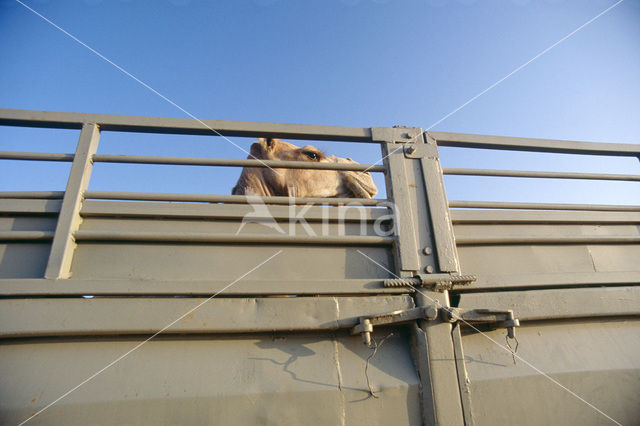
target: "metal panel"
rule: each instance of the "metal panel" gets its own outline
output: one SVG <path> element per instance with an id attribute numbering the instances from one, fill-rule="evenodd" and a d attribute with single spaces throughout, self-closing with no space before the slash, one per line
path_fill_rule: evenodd
<path id="1" fill-rule="evenodd" d="M 46 278 L 68 278 L 70 274 L 70 269 L 75 243 L 73 237 L 73 232 L 78 229 L 81 221 L 80 212 L 84 192 L 88 187 L 92 166 L 92 157 L 97 149 L 100 130 L 96 124 L 84 124 L 80 136 L 64 196 L 49 260 L 45 274 Z"/>
<path id="2" fill-rule="evenodd" d="M 508 289 L 528 287 L 580 286 L 593 285 L 607 285 L 636 284 L 640 282 L 640 271 L 625 271 L 613 272 L 601 271 L 595 272 L 592 268 L 587 272 L 582 271 L 564 272 L 560 271 L 554 272 L 539 272 L 539 269 L 533 271 L 523 270 L 518 273 L 502 274 L 496 273 L 497 269 L 489 269 L 478 275 L 478 280 L 469 288 L 461 288 L 457 290 L 461 292 L 467 291 L 488 290 L 503 288 Z M 562 252 L 558 252 L 557 256 L 562 256 Z"/>
<path id="3" fill-rule="evenodd" d="M 4 242 L 19 241 L 49 241 L 53 239 L 54 232 L 40 231 L 2 231 L 0 234 L 0 241 Z"/>
<path id="4" fill-rule="evenodd" d="M 547 223 L 551 224 L 574 223 L 597 224 L 603 223 L 636 224 L 640 223 L 640 212 L 605 212 L 583 211 L 524 211 L 502 210 L 451 210 L 451 216 L 453 224 L 466 223 L 503 224 L 516 223 L 538 223 L 542 224 Z"/>
<path id="5" fill-rule="evenodd" d="M 346 223 L 356 222 L 356 223 L 380 221 L 390 221 L 390 215 L 387 208 L 366 208 L 318 206 L 298 206 L 294 205 L 286 206 L 267 205 L 261 206 L 259 213 L 253 205 L 227 204 L 179 203 L 145 202 L 120 202 L 87 200 L 83 204 L 81 212 L 82 217 L 128 217 L 210 219 L 223 220 L 240 219 L 247 218 L 253 220 L 263 218 L 289 222 L 291 218 L 297 218 L 312 222 L 321 222 L 325 221 L 331 223 L 344 221 Z M 0 212 L 3 207 L 2 200 L 0 200 Z"/>
<path id="6" fill-rule="evenodd" d="M 84 242 L 79 244 L 74 256 L 72 268 L 74 279 L 118 279 L 176 281 L 205 280 L 234 280 L 270 256 L 282 251 L 278 256 L 251 274 L 248 279 L 260 280 L 361 279 L 382 279 L 391 277 L 386 271 L 363 256 L 360 251 L 390 270 L 394 268 L 390 252 L 387 248 L 363 246 L 358 247 L 286 245 L 266 246 L 262 244 L 165 244 L 137 242 L 124 243 L 102 242 Z"/>
<path id="7" fill-rule="evenodd" d="M 623 211 L 636 212 L 640 211 L 640 206 L 630 205 L 600 205 L 578 204 L 533 203 L 509 202 L 495 202 L 473 201 L 455 201 L 449 201 L 449 207 L 454 208 L 475 208 L 498 209 L 512 209 L 535 210 L 568 210 L 591 211 Z"/>
<path id="8" fill-rule="evenodd" d="M 320 245 L 342 245 L 346 246 L 357 245 L 371 246 L 378 245 L 391 245 L 394 241 L 392 237 L 367 236 L 349 236 L 301 235 L 297 236 L 287 235 L 268 235 L 256 234 L 252 235 L 240 234 L 207 234 L 184 232 L 130 232 L 108 231 L 78 231 L 73 234 L 76 241 L 122 241 L 145 242 L 204 243 L 232 243 L 236 244 L 249 243 L 276 244 L 284 244 L 291 245 L 295 244 Z"/>
<path id="9" fill-rule="evenodd" d="M 247 204 L 256 203 L 288 205 L 295 204 L 315 204 L 338 205 L 369 206 L 385 206 L 390 203 L 386 200 L 377 199 L 345 198 L 312 198 L 276 196 L 263 197 L 239 195 L 184 194 L 180 193 L 175 194 L 163 193 L 146 193 L 126 192 L 104 191 L 85 191 L 85 198 L 90 199 L 98 199 L 164 201 L 202 202 L 237 203 Z"/>
<path id="10" fill-rule="evenodd" d="M 62 199 L 65 193 L 61 191 L 4 191 L 0 193 L 0 199 Z"/>
<path id="11" fill-rule="evenodd" d="M 0 214 L 55 214 L 59 213 L 62 204 L 61 200 L 13 199 L 0 199 Z"/>
<path id="12" fill-rule="evenodd" d="M 505 330 L 488 331 L 481 334 L 472 331 L 462 336 L 473 404 L 473 417 L 477 424 L 559 425 L 576 424 L 584 425 L 607 424 L 636 424 L 640 414 L 637 397 L 640 380 L 640 321 L 636 319 L 597 319 L 559 322 L 553 321 L 523 323 L 516 333 L 519 343 L 517 354 L 519 358 L 514 364 L 511 353 L 504 344 Z"/>
<path id="13" fill-rule="evenodd" d="M 499 310 L 512 309 L 515 315 L 521 322 L 528 321 L 560 319 L 586 318 L 628 316 L 640 316 L 640 287 L 613 287 L 605 288 L 556 289 L 550 290 L 534 290 L 514 292 L 500 292 L 461 294 L 458 306 L 463 309 L 473 309 L 481 306 L 484 309 Z"/>
<path id="14" fill-rule="evenodd" d="M 50 250 L 51 244 L 35 240 L 33 241 L 25 241 L 6 244 L 0 243 L 0 278 L 43 278 Z"/>
<path id="15" fill-rule="evenodd" d="M 395 332 L 370 360 L 367 376 L 364 369 L 373 350 L 363 345 L 359 336 L 349 336 L 345 333 L 297 334 L 270 333 L 247 336 L 174 336 L 153 339 L 89 381 L 28 423 L 53 425 L 90 424 L 94 425 L 135 424 L 171 425 L 178 424 L 308 424 L 381 425 L 396 424 L 417 425 L 421 424 L 418 396 L 419 383 L 410 358 L 405 335 Z M 140 344 L 143 339 L 138 337 L 101 339 L 87 338 L 10 341 L 0 345 L 0 418 L 3 424 L 17 425 Z M 373 337 L 379 341 L 389 334 L 389 330 L 382 330 Z M 378 397 L 371 397 L 366 378 Z"/>
<path id="16" fill-rule="evenodd" d="M 527 244 L 535 245 L 550 244 L 558 245 L 567 244 L 609 244 L 614 243 L 627 244 L 631 244 L 640 242 L 640 236 L 604 236 L 600 235 L 588 236 L 584 235 L 555 237 L 557 236 L 505 236 L 483 235 L 477 235 L 470 237 L 461 237 L 456 240 L 457 245 L 461 246 L 496 245 L 504 245 Z"/>
<path id="17" fill-rule="evenodd" d="M 331 297 L 297 298 L 209 298 L 112 298 L 104 297 L 89 299 L 78 298 L 68 299 L 0 299 L 0 338 L 42 336 L 152 334 L 160 332 L 167 334 L 290 332 L 297 331 L 332 331 L 357 325 L 360 317 L 413 308 L 413 299 L 409 296 L 374 296 L 366 298 Z"/>
<path id="18" fill-rule="evenodd" d="M 301 295 L 376 294 L 391 294 L 412 293 L 414 289 L 398 287 L 385 287 L 382 279 L 321 279 L 312 277 L 305 279 L 273 279 L 267 280 L 243 279 L 230 286 L 231 281 L 214 279 L 202 280 L 173 280 L 175 281 L 140 279 L 77 279 L 65 280 L 29 279 L 0 279 L 0 297 L 31 296 L 81 296 L 85 295 L 104 296 L 120 296 L 151 295 L 210 296 L 224 290 L 224 296 L 288 295 Z"/>

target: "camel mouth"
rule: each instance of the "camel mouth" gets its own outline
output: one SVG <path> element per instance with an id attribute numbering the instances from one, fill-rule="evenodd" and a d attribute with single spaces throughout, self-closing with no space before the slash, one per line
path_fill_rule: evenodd
<path id="1" fill-rule="evenodd" d="M 378 191 L 370 174 L 365 172 L 358 172 L 348 171 L 344 173 L 343 181 L 346 187 L 352 197 L 357 198 L 364 198 L 369 199 L 374 197 Z"/>

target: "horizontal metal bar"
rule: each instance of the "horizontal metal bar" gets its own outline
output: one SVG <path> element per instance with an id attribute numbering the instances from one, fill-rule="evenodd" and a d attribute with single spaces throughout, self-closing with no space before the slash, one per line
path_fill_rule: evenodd
<path id="1" fill-rule="evenodd" d="M 238 204 L 194 203 L 143 202 L 125 201 L 103 201 L 89 200 L 84 203 L 80 213 L 84 217 L 128 217 L 132 218 L 145 217 L 195 218 L 202 219 L 234 219 L 241 220 L 249 215 L 253 219 L 271 219 L 287 221 L 294 217 L 308 221 L 347 222 L 373 222 L 377 220 L 390 220 L 391 218 L 388 210 L 383 208 L 367 207 L 360 208 L 325 206 L 302 206 L 298 207 L 290 206 L 265 206 L 263 218 L 257 215 L 253 206 Z M 2 211 L 3 205 L 4 200 L 0 200 L 0 212 Z"/>
<path id="2" fill-rule="evenodd" d="M 449 175 L 484 176 L 501 177 L 536 178 L 571 179 L 605 180 L 626 181 L 640 181 L 640 175 L 607 174 L 587 173 L 551 172 L 527 171 L 503 170 L 478 169 L 456 168 L 444 168 L 442 174 Z"/>
<path id="3" fill-rule="evenodd" d="M 74 158 L 74 154 L 56 153 L 23 152 L 4 151 L 0 151 L 0 159 L 16 160 L 37 161 L 45 161 L 68 162 L 72 162 Z"/>
<path id="4" fill-rule="evenodd" d="M 60 200 L 23 199 L 0 199 L 0 214 L 17 214 L 22 215 L 26 214 L 49 215 L 54 215 L 60 212 L 62 201 Z"/>
<path id="5" fill-rule="evenodd" d="M 428 132 L 430 136 L 436 140 L 438 146 L 474 148 L 539 152 L 548 152 L 592 155 L 615 156 L 629 156 L 636 157 L 640 156 L 640 144 L 624 144 L 584 142 L 528 138 L 509 137 L 439 132 Z"/>
<path id="6" fill-rule="evenodd" d="M 265 167 L 288 169 L 342 170 L 345 171 L 358 171 L 385 172 L 385 167 L 380 165 L 336 163 L 293 161 L 261 160 L 235 159 L 172 157 L 118 155 L 96 154 L 93 158 L 93 162 L 117 163 L 155 164 L 170 165 L 189 165 L 212 166 L 256 167 L 266 168 Z"/>
<path id="7" fill-rule="evenodd" d="M 572 236 L 503 236 L 497 237 L 489 235 L 485 236 L 473 236 L 456 238 L 456 246 L 467 245 L 505 245 L 528 244 L 623 244 L 627 244 L 640 243 L 640 235 L 636 236 L 610 236 L 596 235 L 590 236 L 586 235 Z"/>
<path id="8" fill-rule="evenodd" d="M 362 142 L 372 142 L 371 128 L 288 124 L 235 121 L 203 120 L 180 118 L 167 118 L 97 114 L 20 110 L 14 109 L 0 109 L 0 125 L 53 128 L 80 129 L 83 123 L 97 123 L 102 131 L 113 131 L 194 135 L 217 135 L 245 137 L 273 137 L 293 139 Z"/>
<path id="9" fill-rule="evenodd" d="M 479 306 L 489 309 L 512 309 L 519 320 L 524 321 L 582 318 L 594 318 L 628 316 L 640 316 L 640 287 L 614 287 L 612 288 L 594 288 L 539 290 L 462 294 L 460 298 L 459 307 L 472 309 Z"/>
<path id="10" fill-rule="evenodd" d="M 4 198 L 5 199 L 62 199 L 64 196 L 64 191 L 7 191 L 3 192 L 0 192 L 0 199 Z"/>
<path id="11" fill-rule="evenodd" d="M 0 241 L 6 242 L 11 241 L 49 241 L 53 239 L 53 232 L 39 231 L 0 231 Z"/>
<path id="12" fill-rule="evenodd" d="M 387 288 L 383 286 L 383 279 L 355 279 L 333 280 L 314 279 L 296 280 L 241 280 L 228 288 L 229 281 L 219 280 L 193 281 L 189 280 L 171 281 L 143 280 L 95 280 L 73 279 L 50 280 L 46 279 L 0 279 L 0 297 L 55 296 L 80 296 L 84 295 L 105 296 L 129 296 L 144 295 L 171 296 L 175 295 L 192 296 L 210 296 L 224 289 L 224 296 L 253 295 L 313 295 L 346 294 L 395 294 L 412 293 L 414 289 L 397 287 Z"/>
<path id="13" fill-rule="evenodd" d="M 601 205 L 579 204 L 565 204 L 541 203 L 498 202 L 467 201 L 449 201 L 449 208 L 472 208 L 495 209 L 511 209 L 534 210 L 573 210 L 596 211 L 627 211 L 636 212 L 640 211 L 640 206 L 628 205 Z"/>
<path id="14" fill-rule="evenodd" d="M 542 272 L 514 274 L 478 274 L 478 279 L 472 287 L 460 287 L 455 290 L 461 293 L 469 291 L 492 290 L 503 288 L 508 289 L 513 289 L 533 287 L 537 288 L 541 287 L 576 286 L 574 287 L 586 286 L 627 285 L 637 285 L 640 281 L 640 272 L 635 271 L 617 272 L 592 272 L 557 272 L 549 273 Z"/>
<path id="15" fill-rule="evenodd" d="M 461 210 L 455 209 L 450 212 L 453 224 L 490 224 L 519 223 L 544 224 L 551 223 L 558 224 L 562 223 L 571 224 L 594 224 L 598 223 L 619 224 L 625 224 L 640 223 L 640 212 L 609 212 L 587 211 L 538 211 L 496 210 L 489 209 L 475 210 Z"/>
<path id="16" fill-rule="evenodd" d="M 207 243 L 233 243 L 244 244 L 248 243 L 271 244 L 303 244 L 326 245 L 392 245 L 394 237 L 368 236 L 344 236 L 274 235 L 258 235 L 210 234 L 179 232 L 167 232 L 163 233 L 147 232 L 94 231 L 77 231 L 74 235 L 76 241 L 122 241 L 147 242 Z"/>
<path id="17" fill-rule="evenodd" d="M 223 298 L 223 294 L 210 300 L 199 298 L 139 298 L 127 297 L 113 298 L 103 297 L 90 299 L 72 298 L 0 299 L 0 338 L 47 336 L 152 334 L 162 330 L 163 334 L 212 333 L 262 333 L 300 331 L 327 331 L 354 327 L 362 317 L 391 311 L 411 309 L 415 306 L 410 295 L 357 297 L 321 297 L 277 298 Z M 167 329 L 167 324 L 177 318 L 181 319 Z"/>
<path id="18" fill-rule="evenodd" d="M 107 191 L 89 191 L 85 192 L 85 199 L 135 200 L 146 201 L 171 201 L 194 202 L 226 203 L 249 204 L 259 202 L 266 204 L 291 205 L 299 205 L 303 204 L 369 206 L 382 206 L 387 207 L 391 204 L 388 200 L 382 199 L 342 198 L 299 198 L 279 196 L 265 197 L 238 195 L 193 194 L 157 193 L 120 192 Z"/>

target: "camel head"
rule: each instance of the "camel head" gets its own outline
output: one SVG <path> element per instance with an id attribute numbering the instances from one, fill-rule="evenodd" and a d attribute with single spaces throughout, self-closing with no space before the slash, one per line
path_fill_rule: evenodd
<path id="1" fill-rule="evenodd" d="M 239 195 L 314 197 L 371 198 L 378 192 L 369 172 L 322 170 L 288 169 L 245 167 L 231 194 Z M 313 146 L 309 145 L 302 147 L 277 139 L 267 138 L 261 138 L 251 145 L 249 159 L 335 163 L 358 164 L 349 158 L 343 158 L 326 155 Z"/>

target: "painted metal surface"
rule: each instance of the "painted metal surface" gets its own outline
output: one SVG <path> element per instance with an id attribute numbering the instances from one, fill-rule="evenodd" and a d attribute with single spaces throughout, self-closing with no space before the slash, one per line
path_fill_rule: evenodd
<path id="1" fill-rule="evenodd" d="M 429 132 L 420 137 L 420 128 L 356 128 L 101 115 L 0 109 L 0 125 L 83 129 L 76 154 L 0 152 L 0 160 L 73 161 L 67 191 L 0 192 L 0 424 L 20 423 L 81 383 L 80 388 L 29 421 L 33 424 L 210 424 L 438 424 L 443 425 L 546 424 L 635 424 L 640 417 L 637 401 L 640 379 L 640 219 L 638 206 L 597 206 L 565 204 L 447 201 L 442 175 L 446 173 L 511 177 L 623 180 L 637 181 L 638 176 L 441 168 L 438 146 L 605 155 L 639 156 L 638 146 Z M 98 132 L 112 131 L 266 137 L 380 143 L 385 163 L 371 170 L 386 173 L 387 200 L 260 198 L 266 209 L 256 216 L 249 197 L 212 194 L 162 194 L 86 191 L 93 161 L 163 164 L 258 166 L 250 160 L 96 155 Z M 506 344 L 515 344 L 496 323 L 477 324 L 481 312 L 510 312 L 520 323 L 516 354 Z M 366 326 L 365 318 L 376 318 L 369 348 L 348 330 Z M 452 307 L 468 313 L 452 324 L 445 319 Z M 369 165 L 321 165 L 326 169 L 361 170 Z"/>

